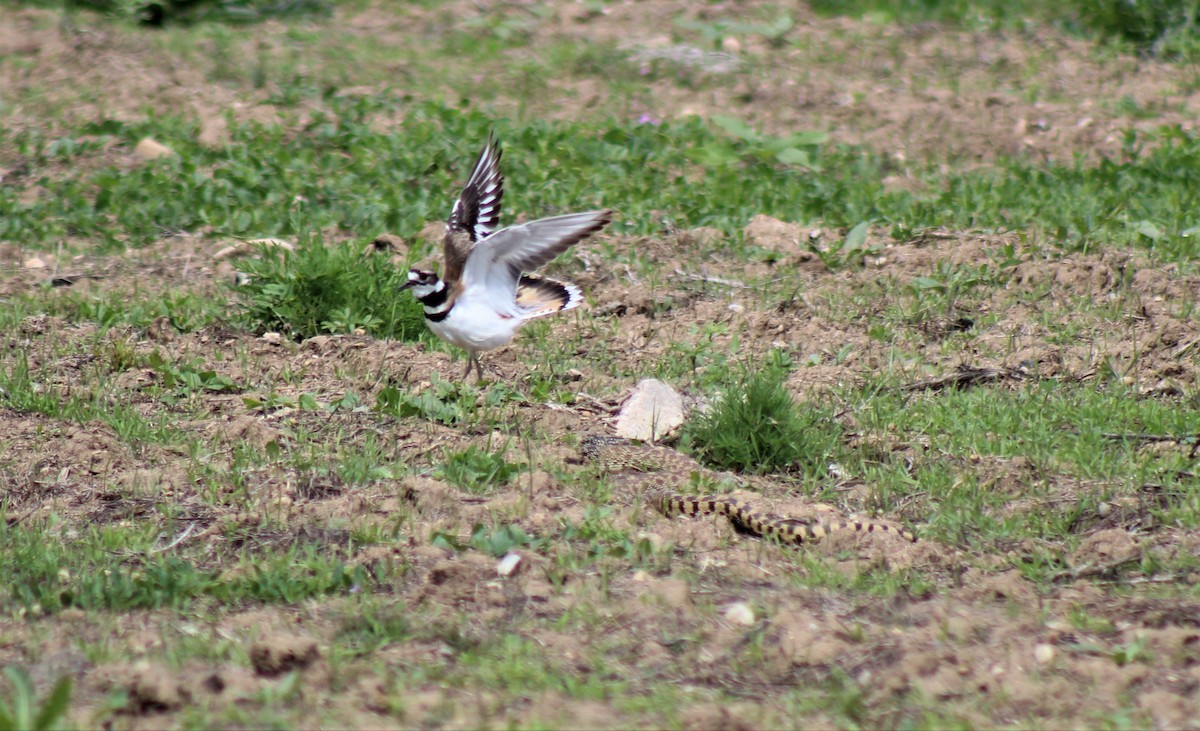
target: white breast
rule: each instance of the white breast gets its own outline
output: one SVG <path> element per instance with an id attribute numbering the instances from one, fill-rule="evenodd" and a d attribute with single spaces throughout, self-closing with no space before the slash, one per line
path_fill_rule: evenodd
<path id="1" fill-rule="evenodd" d="M 520 320 L 512 317 L 503 317 L 491 306 L 468 294 L 464 294 L 456 300 L 447 317 L 440 322 L 428 321 L 427 324 L 434 333 L 451 344 L 464 349 L 476 351 L 491 350 L 508 344 L 512 339 Z"/>

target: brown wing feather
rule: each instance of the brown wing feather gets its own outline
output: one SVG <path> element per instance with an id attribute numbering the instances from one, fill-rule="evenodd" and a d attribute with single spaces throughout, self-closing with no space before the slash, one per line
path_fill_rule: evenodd
<path id="1" fill-rule="evenodd" d="M 468 256 L 475 243 L 466 231 L 459 230 L 455 231 L 447 230 L 443 241 L 444 267 L 442 275 L 443 281 L 456 283 L 461 280 L 462 271 Z"/>
<path id="2" fill-rule="evenodd" d="M 443 280 L 459 281 L 466 259 L 477 241 L 491 234 L 499 219 L 503 194 L 503 178 L 498 170 L 502 152 L 492 132 L 485 143 L 476 160 L 469 178 L 455 203 L 447 222 L 443 244 L 444 260 Z"/>

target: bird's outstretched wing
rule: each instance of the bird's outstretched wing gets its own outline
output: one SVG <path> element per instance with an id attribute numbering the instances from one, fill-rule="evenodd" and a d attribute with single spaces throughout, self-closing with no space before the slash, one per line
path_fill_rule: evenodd
<path id="1" fill-rule="evenodd" d="M 493 232 L 499 221 L 503 191 L 503 178 L 500 173 L 499 165 L 502 152 L 492 133 L 488 139 L 478 157 L 468 180 L 454 205 L 447 222 L 444 240 L 444 264 L 443 279 L 449 282 L 457 281 L 461 276 L 463 266 L 476 242 L 485 238 Z"/>
<path id="2" fill-rule="evenodd" d="M 575 244 L 601 229 L 611 221 L 612 212 L 607 209 L 547 218 L 506 228 L 479 241 L 470 252 L 463 270 L 462 282 L 466 291 L 479 291 L 497 310 L 519 317 L 523 313 L 515 299 L 518 283 L 522 274 L 536 271 Z"/>

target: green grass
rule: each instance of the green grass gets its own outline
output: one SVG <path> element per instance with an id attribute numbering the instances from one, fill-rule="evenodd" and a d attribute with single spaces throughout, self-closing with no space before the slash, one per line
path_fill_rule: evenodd
<path id="1" fill-rule="evenodd" d="M 959 612 L 963 591 L 1007 572 L 1047 601 L 1006 607 L 1032 636 L 1065 621 L 1080 641 L 1055 646 L 1120 666 L 1185 664 L 1135 635 L 1148 600 L 1192 617 L 1200 562 L 1184 541 L 1200 524 L 1200 493 L 1191 453 L 1200 416 L 1195 387 L 1194 306 L 1182 295 L 1155 300 L 1135 279 L 1150 267 L 1186 294 L 1197 257 L 1200 134 L 1171 127 L 1130 133 L 1112 158 L 899 159 L 888 151 L 834 144 L 821 128 L 767 134 L 730 111 L 704 120 L 641 120 L 646 95 L 661 90 L 672 105 L 753 86 L 759 72 L 796 51 L 797 17 L 774 8 L 683 17 L 668 26 L 672 41 L 720 51 L 729 37 L 744 43 L 743 66 L 723 77 L 665 59 L 636 64 L 618 42 L 579 43 L 606 14 L 593 3 L 564 25 L 549 6 L 510 7 L 382 6 L 348 2 L 345 18 L 365 9 L 395 21 L 361 32 L 311 17 L 246 29 L 211 23 L 150 32 L 126 23 L 101 24 L 109 39 L 199 70 L 214 91 L 270 107 L 278 126 L 229 120 L 229 144 L 200 144 L 201 122 L 186 111 L 127 113 L 80 122 L 51 88 L 28 88 L 21 121 L 0 130 L 0 240 L 5 262 L 62 252 L 54 271 L 99 264 L 96 278 L 52 289 L 22 269 L 0 283 L 0 411 L 16 437 L 0 437 L 0 610 L 6 648 L 39 673 L 39 688 L 0 685 L 0 710 L 32 728 L 38 702 L 53 709 L 60 633 L 87 659 L 67 721 L 90 726 L 138 710 L 121 688 L 98 696 L 91 668 L 146 657 L 188 678 L 248 663 L 244 645 L 272 620 L 320 640 L 323 668 L 258 683 L 238 697 L 201 694 L 162 723 L 190 726 L 445 725 L 556 726 L 599 703 L 621 724 L 679 727 L 730 721 L 693 710 L 738 709 L 735 721 L 752 725 L 945 726 L 1046 723 L 1050 715 L 1009 705 L 1002 692 L 926 698 L 918 687 L 877 684 L 925 629 L 913 619 L 935 603 Z M 597 306 L 531 324 L 499 359 L 502 381 L 477 387 L 422 370 L 462 370 L 428 334 L 412 296 L 397 292 L 405 265 L 438 255 L 438 242 L 417 237 L 427 222 L 443 220 L 481 142 L 494 127 L 505 146 L 505 222 L 607 205 L 620 220 L 554 267 L 583 286 Z M 580 434 L 609 429 L 614 406 L 638 378 L 653 375 L 714 406 L 686 424 L 680 445 L 715 467 L 758 474 L 764 501 L 816 501 L 915 530 L 922 542 L 783 546 L 658 513 L 617 481 L 568 462 Z M 1032 23 L 1069 16 L 1032 13 L 1026 3 L 861 1 L 817 10 L 873 16 L 818 41 L 888 40 L 899 58 L 915 30 L 883 25 L 927 21 L 997 29 L 1018 44 L 1045 37 Z M 906 392 L 899 385 L 970 362 L 997 364 L 1034 338 L 1067 359 L 1055 378 L 1004 381 L 962 390 Z M 1189 7 L 1139 3 L 1136 17 L 1086 20 L 1150 52 L 1186 51 L 1191 25 L 1159 21 Z M 837 619 L 850 666 L 780 659 L 780 628 L 804 613 Z M 1032 265 L 1092 264 L 1102 254 L 1116 277 L 1102 294 L 1022 279 Z M 741 230 L 756 213 L 826 229 L 812 247 L 747 246 Z M 1080 578 L 1078 549 L 1102 530 L 1138 540 L 1133 559 Z M 1135 323 L 1160 334 L 1173 362 L 1141 368 L 1138 353 L 1104 347 L 1129 335 Z M 109 475 L 89 472 L 67 437 L 116 434 Z M 989 251 L 967 262 L 935 236 L 908 241 L 928 228 L 987 235 Z M 294 242 L 220 264 L 205 257 L 231 241 L 269 237 Z M 1100 96 L 1094 108 L 1149 123 L 1165 106 Z M 1151 725 L 1132 696 L 1101 705 L 1116 724 Z M 363 251 L 383 231 L 406 239 L 402 263 Z M 720 613 L 733 600 L 755 608 L 754 627 L 733 627 Z M 177 154 L 143 163 L 131 151 L 147 135 Z M 928 640 L 974 664 L 978 648 L 947 635 Z M 93 44 L 84 14 L 66 17 L 58 33 Z M 545 98 L 587 101 L 595 78 L 604 102 L 547 112 Z M 709 225 L 721 233 L 694 247 L 675 231 Z M 0 60 L 11 74 L 37 68 L 37 55 Z M 995 607 L 973 599 L 968 615 L 998 624 Z M 1146 391 L 1162 369 L 1182 393 Z M 844 343 L 806 326 L 823 320 L 849 334 Z M 830 271 L 802 269 L 796 255 L 817 255 Z M 895 174 L 922 182 L 908 191 L 883 186 Z M 496 562 L 520 555 L 517 573 L 501 578 Z M 365 334 L 296 345 L 317 333 Z M 1041 56 L 1003 78 L 1037 74 Z M 1075 605 L 1061 589 L 1100 596 Z M 153 260 L 181 245 L 188 259 Z M 140 629 L 164 627 L 146 647 Z"/>
<path id="2" fill-rule="evenodd" d="M 1197 493 L 1200 484 L 1192 473 L 1186 447 L 1160 454 L 1143 450 L 1139 435 L 1150 434 L 1190 440 L 1199 414 L 1196 403 L 1141 398 L 1122 386 L 1065 385 L 1048 380 L 1012 391 L 981 388 L 904 396 L 890 390 L 873 389 L 847 396 L 863 432 L 890 435 L 895 444 L 922 444 L 929 456 L 909 466 L 886 454 L 874 454 L 867 450 L 846 454 L 845 470 L 865 477 L 872 486 L 872 501 L 883 509 L 915 499 L 917 512 L 929 511 L 921 535 L 988 551 L 1034 539 L 1044 552 L 1014 561 L 1041 579 L 1060 571 L 1064 557 L 1091 528 L 1100 523 L 1099 505 L 1106 500 L 1137 495 L 1144 484 L 1160 485 L 1158 497 L 1138 509 L 1155 523 L 1191 531 L 1200 517 Z M 994 470 L 1014 460 L 1023 465 L 1010 477 L 1022 483 L 1020 498 L 1029 501 L 1027 510 L 1009 511 L 1017 495 L 994 486 L 1005 474 Z M 1187 568 L 1187 557 L 1177 557 L 1169 567 L 1142 567 L 1167 572 Z"/>
<path id="3" fill-rule="evenodd" d="M 450 426 L 471 423 L 495 425 L 504 420 L 512 407 L 525 403 L 526 399 L 510 385 L 503 383 L 491 384 L 480 400 L 478 390 L 463 382 L 448 381 L 433 373 L 430 386 L 419 391 L 404 390 L 392 385 L 385 386 L 377 393 L 375 407 L 379 413 L 402 418 L 416 417 Z"/>
<path id="4" fill-rule="evenodd" d="M 1027 0 L 1008 2 L 1001 0 L 853 0 L 846 2 L 835 0 L 815 0 L 811 4 L 816 12 L 828 15 L 870 16 L 890 22 L 906 24 L 933 21 L 968 27 L 997 28 L 1025 28 L 1037 23 L 1049 23 L 1082 35 L 1122 42 L 1142 52 L 1154 52 L 1162 55 L 1195 58 L 1198 47 L 1197 22 L 1200 18 L 1200 6 L 1189 0 L 1079 0 L 1050 4 Z"/>
<path id="5" fill-rule="evenodd" d="M 702 460 L 717 469 L 756 473 L 783 472 L 798 469 L 810 474 L 824 472 L 838 440 L 838 429 L 832 421 L 830 412 L 808 405 L 803 409 L 797 406 L 783 384 L 786 371 L 768 368 L 755 373 L 746 368 L 735 382 L 717 395 L 710 409 L 693 418 L 685 427 L 680 441 Z"/>
<path id="6" fill-rule="evenodd" d="M 83 388 L 59 388 L 43 384 L 38 378 L 38 374 L 30 371 L 27 358 L 21 357 L 0 370 L 0 406 L 25 414 L 40 414 L 52 419 L 82 423 L 97 421 L 108 425 L 123 440 L 134 445 L 177 441 L 179 437 L 178 426 L 165 414 L 146 416 L 102 387 L 93 391 Z"/>
<path id="7" fill-rule="evenodd" d="M 363 242 L 386 230 L 410 236 L 426 222 L 443 218 L 479 142 L 494 125 L 506 147 L 507 215 L 542 216 L 604 205 L 619 211 L 614 233 L 648 234 L 658 230 L 661 210 L 670 210 L 675 226 L 714 226 L 735 236 L 753 214 L 763 213 L 789 220 L 849 228 L 866 221 L 890 227 L 898 239 L 932 227 L 1026 230 L 1066 250 L 1090 250 L 1099 246 L 1142 247 L 1169 261 L 1188 262 L 1198 255 L 1200 137 L 1179 128 L 1127 135 L 1122 158 L 1090 162 L 1063 160 L 1040 166 L 1024 159 L 999 160 L 994 167 L 968 172 L 917 165 L 912 172 L 929 184 L 924 194 L 882 189 L 890 161 L 871 150 L 765 137 L 741 125 L 730 130 L 710 128 L 696 120 L 653 126 L 610 119 L 600 123 L 531 122 L 507 124 L 433 103 L 408 106 L 404 121 L 392 131 L 380 132 L 371 120 L 396 109 L 399 101 L 380 96 L 329 99 L 330 112 L 317 112 L 299 133 L 251 124 L 235 125 L 231 147 L 213 151 L 196 144 L 194 121 L 154 117 L 140 123 L 96 122 L 77 132 L 130 147 L 147 134 L 173 147 L 180 155 L 125 171 L 106 166 L 79 176 L 52 174 L 53 167 L 88 157 L 77 144 L 65 159 L 61 140 L 43 139 L 36 130 L 0 134 L 0 145 L 14 148 L 50 193 L 31 203 L 19 202 L 16 187 L 0 187 L 0 237 L 37 248 L 68 235 L 95 238 L 102 251 L 147 244 L 167 232 L 212 227 L 214 236 L 312 238 L 319 232 Z M 257 308 L 259 320 L 269 320 L 272 306 L 296 309 L 298 299 L 329 282 L 335 302 L 349 271 L 370 271 L 371 286 L 385 287 L 388 275 L 369 264 L 352 265 L 355 247 L 322 247 L 314 243 L 294 255 L 297 269 L 289 270 L 277 260 L 254 266 L 281 285 L 297 272 L 310 272 L 314 282 L 290 281 L 283 305 L 268 296 Z M 305 331 L 372 321 L 407 322 L 407 310 L 361 311 L 292 313 Z"/>
<path id="8" fill-rule="evenodd" d="M 118 611 L 165 608 L 186 609 L 201 599 L 227 604 L 260 603 L 294 603 L 310 597 L 346 592 L 369 581 L 363 568 L 349 566 L 310 547 L 292 549 L 255 559 L 248 556 L 226 572 L 198 566 L 196 561 L 156 552 L 153 546 L 155 530 L 133 530 L 119 526 L 89 527 L 75 538 L 49 544 L 44 541 L 48 530 L 56 526 L 4 526 L 0 526 L 3 569 L 9 578 L 0 597 L 0 612 L 8 614 L 48 615 L 69 608 Z M 121 553 L 132 552 L 134 557 L 122 560 Z"/>
<path id="9" fill-rule="evenodd" d="M 506 461 L 502 450 L 494 452 L 471 445 L 464 450 L 452 452 L 447 454 L 437 473 L 440 477 L 470 493 L 477 494 L 488 493 L 496 488 L 506 486 L 522 471 L 529 466 Z"/>
<path id="10" fill-rule="evenodd" d="M 398 289 L 406 282 L 405 271 L 380 256 L 364 256 L 360 248 L 349 245 L 326 245 L 318 240 L 308 240 L 294 252 L 276 249 L 260 250 L 259 256 L 245 260 L 241 267 L 249 281 L 235 288 L 242 301 L 242 318 L 248 330 L 258 333 L 276 331 L 298 341 L 323 333 L 351 333 L 359 330 L 377 337 L 401 340 L 414 340 L 425 331 L 424 315 L 417 300 Z"/>
<path id="11" fill-rule="evenodd" d="M 69 706 L 72 687 L 71 677 L 64 675 L 38 704 L 33 683 L 24 668 L 10 666 L 5 668 L 5 674 L 11 686 L 11 693 L 7 694 L 7 698 L 0 698 L 0 731 L 50 731 L 61 727 Z"/>
<path id="12" fill-rule="evenodd" d="M 134 21 L 151 26 L 220 22 L 227 23 L 254 23 L 266 20 L 312 16 L 329 16 L 333 4 L 327 0 L 295 0 L 287 3 L 274 0 L 164 0 L 160 2 L 145 0 L 62 0 L 53 4 L 62 6 L 65 12 L 78 8 L 103 12 L 123 20 Z M 52 4 L 43 0 L 26 0 L 25 4 L 41 5 Z"/>

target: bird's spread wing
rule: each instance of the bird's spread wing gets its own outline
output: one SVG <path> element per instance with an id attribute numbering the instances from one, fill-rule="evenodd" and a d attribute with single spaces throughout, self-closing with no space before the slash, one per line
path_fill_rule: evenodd
<path id="1" fill-rule="evenodd" d="M 461 275 L 463 265 L 475 243 L 491 234 L 499 221 L 503 191 L 503 178 L 500 173 L 499 165 L 502 152 L 492 133 L 488 138 L 476 161 L 471 174 L 452 210 L 447 222 L 444 240 L 444 267 L 443 278 L 449 281 L 456 281 Z"/>
<path id="2" fill-rule="evenodd" d="M 515 300 L 518 281 L 523 273 L 535 271 L 578 242 L 601 229 L 610 222 L 612 211 L 601 210 L 547 218 L 503 229 L 478 242 L 468 256 L 463 272 L 463 283 L 466 290 L 486 291 L 488 299 L 499 311 L 517 316 L 523 313 Z"/>
<path id="3" fill-rule="evenodd" d="M 573 284 L 535 275 L 523 274 L 519 279 L 516 292 L 516 303 L 522 312 L 521 319 L 531 319 L 571 309 L 579 305 L 583 299 L 581 291 Z"/>

